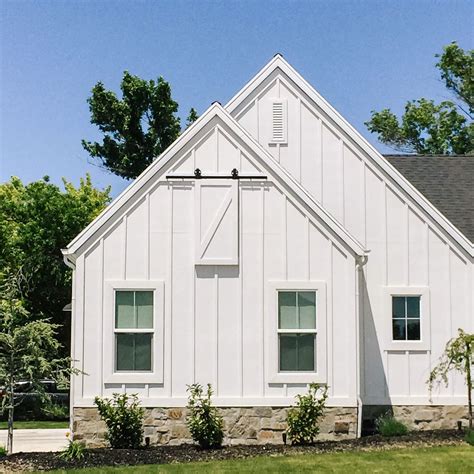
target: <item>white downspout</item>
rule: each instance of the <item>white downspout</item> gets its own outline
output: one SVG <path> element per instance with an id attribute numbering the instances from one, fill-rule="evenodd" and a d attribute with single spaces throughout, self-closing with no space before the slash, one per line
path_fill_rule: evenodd
<path id="1" fill-rule="evenodd" d="M 360 303 L 360 273 L 368 260 L 368 255 L 364 255 L 362 256 L 356 256 L 355 279 L 356 277 L 355 287 L 356 321 L 356 343 L 357 351 L 356 349 L 357 371 L 356 382 L 357 404 L 357 438 L 361 438 L 362 426 L 362 413 L 363 405 L 360 392 L 361 392 L 361 374 L 363 374 L 363 370 L 361 370 L 361 359 L 360 354 L 361 350 L 360 329 L 360 313 L 359 309 Z"/>

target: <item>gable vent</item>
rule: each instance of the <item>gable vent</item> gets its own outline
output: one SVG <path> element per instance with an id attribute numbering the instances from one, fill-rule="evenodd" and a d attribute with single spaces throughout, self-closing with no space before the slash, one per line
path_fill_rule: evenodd
<path id="1" fill-rule="evenodd" d="M 285 100 L 273 100 L 272 105 L 272 136 L 271 143 L 287 143 L 287 104 Z"/>

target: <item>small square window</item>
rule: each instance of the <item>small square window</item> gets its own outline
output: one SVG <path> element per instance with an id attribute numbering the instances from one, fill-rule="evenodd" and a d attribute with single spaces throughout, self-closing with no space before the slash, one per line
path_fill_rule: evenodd
<path id="1" fill-rule="evenodd" d="M 392 296 L 392 337 L 394 341 L 417 341 L 421 340 L 420 300 L 421 300 L 421 296 Z"/>

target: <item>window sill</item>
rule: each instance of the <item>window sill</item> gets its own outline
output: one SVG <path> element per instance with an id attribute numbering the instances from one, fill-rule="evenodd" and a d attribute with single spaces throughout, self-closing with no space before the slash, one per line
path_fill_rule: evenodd
<path id="1" fill-rule="evenodd" d="M 315 372 L 307 372 L 299 373 L 295 372 L 293 373 L 279 373 L 275 374 L 269 378 L 268 383 L 270 384 L 293 383 L 298 384 L 321 383 L 327 383 L 326 379 L 322 375 Z"/>
<path id="2" fill-rule="evenodd" d="M 392 351 L 429 351 L 431 348 L 429 342 L 425 341 L 392 341 L 387 343 L 384 349 L 385 352 Z"/>
<path id="3" fill-rule="evenodd" d="M 112 383 L 116 384 L 129 383 L 151 383 L 156 384 L 163 383 L 163 375 L 155 372 L 116 372 L 104 378 L 104 383 Z"/>

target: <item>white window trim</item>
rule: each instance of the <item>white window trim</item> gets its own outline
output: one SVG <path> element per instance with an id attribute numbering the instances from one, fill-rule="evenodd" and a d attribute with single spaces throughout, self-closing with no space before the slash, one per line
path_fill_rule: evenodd
<path id="1" fill-rule="evenodd" d="M 399 286 L 384 287 L 384 294 L 383 315 L 385 330 L 385 345 L 384 349 L 387 351 L 428 351 L 431 349 L 430 298 L 429 288 L 421 286 L 416 287 L 412 286 L 407 287 Z M 393 340 L 392 325 L 392 296 L 420 296 L 420 340 L 416 341 L 412 340 L 398 341 Z"/>
<path id="2" fill-rule="evenodd" d="M 271 384 L 278 383 L 327 383 L 327 342 L 326 321 L 327 317 L 326 304 L 326 283 L 323 281 L 270 281 L 268 284 L 268 301 L 266 317 L 265 334 L 265 341 L 267 358 L 268 362 L 267 367 L 267 383 Z M 279 372 L 278 324 L 278 291 L 316 291 L 316 371 L 312 372 Z"/>
<path id="3" fill-rule="evenodd" d="M 146 280 L 141 281 L 106 281 L 104 290 L 104 337 L 103 341 L 104 383 L 163 383 L 164 353 L 164 282 L 160 280 Z M 152 371 L 148 372 L 134 371 L 115 371 L 115 292 L 120 290 L 129 291 L 145 291 L 153 290 L 153 316 Z M 151 332 L 147 328 L 146 330 L 128 331 L 131 332 Z M 128 332 L 120 330 L 119 332 Z"/>

